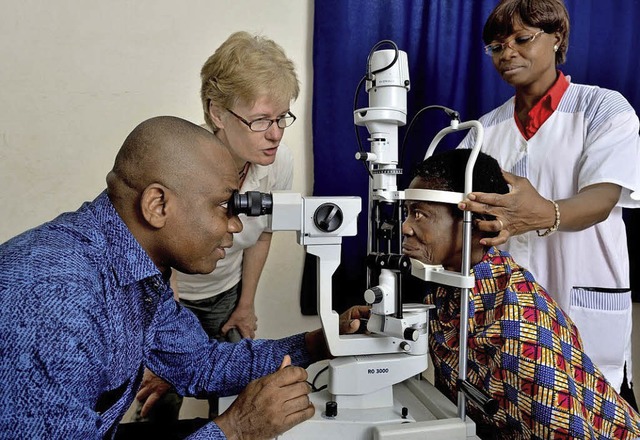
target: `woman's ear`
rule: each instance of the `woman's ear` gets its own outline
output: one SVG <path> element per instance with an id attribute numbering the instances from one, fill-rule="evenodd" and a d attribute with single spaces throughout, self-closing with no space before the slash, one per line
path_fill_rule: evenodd
<path id="1" fill-rule="evenodd" d="M 156 229 L 164 227 L 167 221 L 167 216 L 168 212 L 167 207 L 168 197 L 169 199 L 168 189 L 159 183 L 153 183 L 146 187 L 143 192 L 140 199 L 140 209 L 142 216 L 148 225 Z"/>
<path id="2" fill-rule="evenodd" d="M 209 105 L 208 110 L 209 116 L 214 125 L 219 129 L 224 129 L 224 124 L 222 120 L 222 114 L 225 110 L 220 107 L 212 101 L 209 101 Z"/>

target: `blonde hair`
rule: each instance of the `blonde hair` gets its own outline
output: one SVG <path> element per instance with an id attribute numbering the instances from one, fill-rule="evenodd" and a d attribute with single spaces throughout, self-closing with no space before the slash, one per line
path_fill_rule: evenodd
<path id="1" fill-rule="evenodd" d="M 232 34 L 206 61 L 201 70 L 201 99 L 204 111 L 205 122 L 216 132 L 217 128 L 209 116 L 210 102 L 221 108 L 232 108 L 236 102 L 253 103 L 261 96 L 266 95 L 280 102 L 289 103 L 297 98 L 299 93 L 299 84 L 294 64 L 286 55 L 283 49 L 272 40 L 262 36 L 249 34 L 248 32 L 241 31 Z"/>

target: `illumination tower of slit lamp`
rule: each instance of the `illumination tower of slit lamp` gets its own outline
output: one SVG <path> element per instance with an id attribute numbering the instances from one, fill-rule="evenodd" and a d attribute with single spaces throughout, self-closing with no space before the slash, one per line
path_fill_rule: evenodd
<path id="1" fill-rule="evenodd" d="M 425 158 L 430 157 L 443 137 L 458 130 L 476 129 L 476 142 L 466 167 L 464 193 L 417 189 L 397 190 L 397 176 L 403 172 L 398 166 L 398 127 L 406 124 L 406 97 L 410 86 L 407 55 L 387 39 L 373 47 L 367 61 L 366 88 L 369 98 L 369 107 L 354 110 L 354 122 L 369 132 L 370 152 L 359 151 L 355 157 L 366 164 L 369 176 L 367 261 L 368 277 L 364 299 L 372 307 L 367 326 L 368 334 L 339 335 L 339 314 L 332 307 L 332 276 L 340 263 L 342 237 L 356 235 L 361 203 L 360 197 L 306 197 L 288 192 L 234 194 L 231 205 L 233 212 L 254 215 L 271 214 L 270 229 L 297 231 L 297 242 L 304 246 L 307 253 L 317 256 L 318 296 L 318 311 L 330 353 L 335 357 L 329 363 L 328 390 L 309 395 L 320 414 L 284 434 L 281 438 L 312 438 L 314 432 L 321 438 L 327 438 L 325 429 L 336 429 L 337 438 L 362 439 L 394 438 L 399 431 L 408 440 L 410 427 L 418 435 L 439 432 L 447 438 L 475 438 L 475 426 L 466 419 L 466 398 L 470 399 L 489 415 L 497 410 L 497 403 L 466 381 L 468 297 L 475 280 L 470 274 L 471 213 L 464 212 L 462 268 L 460 272 L 447 271 L 441 266 L 430 266 L 402 255 L 401 240 L 402 202 L 412 200 L 458 204 L 472 189 L 472 172 L 483 138 L 483 126 L 477 121 L 460 122 L 455 111 L 450 125 L 439 132 L 428 147 Z M 457 415 L 442 423 L 417 422 L 404 411 L 397 411 L 401 404 L 394 400 L 393 386 L 420 375 L 428 366 L 428 310 L 434 306 L 422 304 L 402 304 L 401 274 L 461 289 L 460 350 Z M 431 400 L 430 394 L 438 394 L 436 401 L 450 403 L 432 386 L 409 384 L 419 400 Z M 338 412 L 347 416 L 342 423 L 336 423 Z M 393 49 L 375 50 L 383 44 L 391 44 Z M 439 412 L 432 403 L 422 402 L 434 412 Z M 309 422 L 321 423 L 318 427 L 309 428 Z M 440 411 L 442 420 L 447 411 Z M 413 420 L 413 427 L 405 426 Z"/>

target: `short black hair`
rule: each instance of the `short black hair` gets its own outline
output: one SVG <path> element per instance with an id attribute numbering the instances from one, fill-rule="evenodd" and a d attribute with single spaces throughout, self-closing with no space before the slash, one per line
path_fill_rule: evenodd
<path id="1" fill-rule="evenodd" d="M 414 178 L 419 177 L 425 181 L 427 189 L 450 191 L 464 193 L 466 165 L 471 153 L 472 149 L 456 149 L 433 155 L 422 162 L 414 170 Z M 473 171 L 473 180 L 472 191 L 491 193 L 505 194 L 509 192 L 509 187 L 496 160 L 492 156 L 479 152 Z M 449 205 L 453 217 L 462 218 L 463 212 L 454 205 Z M 496 220 L 493 215 L 473 214 L 473 219 L 484 220 Z M 498 232 L 483 232 L 485 237 L 495 237 Z"/>
<path id="2" fill-rule="evenodd" d="M 414 177 L 420 177 L 426 181 L 431 189 L 459 192 L 464 192 L 466 166 L 472 150 L 468 149 L 455 149 L 430 156 L 414 169 Z M 504 194 L 509 193 L 509 188 L 498 162 L 490 155 L 480 152 L 476 161 L 473 172 L 473 191 Z"/>

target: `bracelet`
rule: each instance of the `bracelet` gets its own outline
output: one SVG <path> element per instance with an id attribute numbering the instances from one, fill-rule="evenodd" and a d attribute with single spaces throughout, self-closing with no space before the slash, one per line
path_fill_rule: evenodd
<path id="1" fill-rule="evenodd" d="M 539 230 L 536 230 L 538 236 L 540 237 L 544 237 L 548 236 L 557 231 L 560 225 L 560 212 L 558 204 L 554 201 L 552 200 L 548 200 L 554 205 L 555 215 L 555 221 L 553 225 L 545 231 L 541 233 Z"/>

